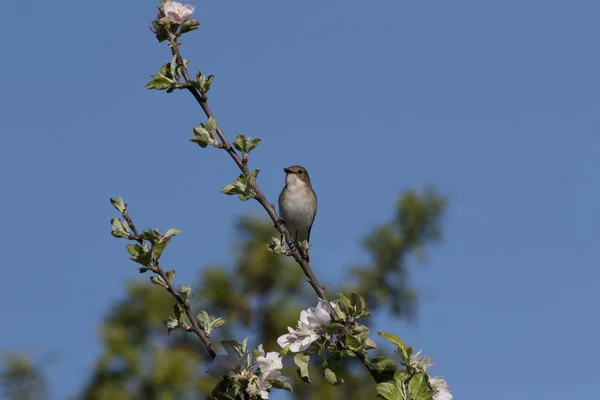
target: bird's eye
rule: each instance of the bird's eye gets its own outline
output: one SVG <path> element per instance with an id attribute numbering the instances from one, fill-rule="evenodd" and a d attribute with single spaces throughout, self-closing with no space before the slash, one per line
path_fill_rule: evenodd
<path id="1" fill-rule="evenodd" d="M 304 171 L 300 170 L 299 169 L 298 174 L 302 175 L 300 174 L 303 174 L 303 172 Z"/>

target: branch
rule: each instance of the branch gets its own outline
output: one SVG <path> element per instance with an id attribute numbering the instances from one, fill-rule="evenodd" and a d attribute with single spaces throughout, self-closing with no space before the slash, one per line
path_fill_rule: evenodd
<path id="1" fill-rule="evenodd" d="M 204 331 L 200 327 L 191 309 L 191 306 L 189 301 L 182 298 L 180 294 L 175 290 L 166 274 L 157 261 L 156 264 L 149 269 L 158 275 L 163 279 L 167 286 L 167 291 L 173 296 L 184 311 L 188 318 L 191 324 L 190 331 L 194 332 L 200 339 L 207 349 L 212 360 L 216 357 L 216 353 L 213 348 L 210 340 Z M 130 227 L 133 233 L 133 234 L 130 238 L 136 241 L 143 246 L 144 240 L 137 229 L 127 211 L 126 209 L 122 213 L 123 217 Z"/>
<path id="2" fill-rule="evenodd" d="M 282 223 L 274 207 L 261 192 L 257 184 L 253 184 L 254 197 L 263 207 L 273 222 L 276 228 L 285 238 L 287 244 L 290 249 L 289 253 L 301 267 L 305 275 L 307 280 L 314 290 L 319 298 L 325 300 L 329 304 L 324 289 L 319 283 L 308 263 L 302 256 L 299 247 L 295 243 L 284 222 Z M 182 75 L 186 83 L 185 87 L 194 97 L 208 118 L 212 117 L 215 121 L 216 125 L 216 132 L 220 140 L 220 148 L 224 149 L 234 161 L 243 173 L 249 173 L 249 169 L 246 162 L 242 160 L 234 148 L 230 144 L 209 107 L 207 102 L 208 100 L 206 93 L 202 93 L 190 84 L 191 80 L 188 71 L 180 54 L 179 45 L 175 38 L 171 38 L 169 45 L 179 67 Z M 369 361 L 366 352 L 357 352 L 356 355 L 372 376 L 377 382 L 378 378 L 374 371 L 369 366 Z M 338 320 L 337 316 L 331 307 L 330 312 L 332 320 Z"/>
<path id="3" fill-rule="evenodd" d="M 314 290 L 319 298 L 327 301 L 326 295 L 324 289 L 319 283 L 307 261 L 303 259 L 299 248 L 295 244 L 293 239 L 284 224 L 278 222 L 280 219 L 277 214 L 273 205 L 269 203 L 260 190 L 257 184 L 254 184 L 253 190 L 255 194 L 254 198 L 261 204 L 275 225 L 275 227 L 284 237 L 290 249 L 290 253 L 303 270 L 307 280 Z M 188 71 L 180 54 L 179 48 L 179 44 L 173 37 L 170 41 L 169 46 L 176 61 L 180 68 L 181 73 L 186 83 L 186 87 L 196 100 L 208 118 L 212 117 L 217 121 L 207 103 L 207 97 L 205 93 L 201 93 L 194 87 L 190 84 L 191 80 Z M 217 127 L 216 132 L 221 142 L 221 146 L 231 157 L 243 173 L 248 173 L 249 169 L 246 164 L 231 145 L 217 122 Z"/>

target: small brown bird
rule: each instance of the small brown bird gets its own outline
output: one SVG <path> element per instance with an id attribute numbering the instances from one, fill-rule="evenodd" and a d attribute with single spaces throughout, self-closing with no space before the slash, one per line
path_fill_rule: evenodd
<path id="1" fill-rule="evenodd" d="M 279 206 L 280 214 L 288 230 L 295 241 L 297 246 L 302 241 L 309 241 L 311 229 L 316 215 L 317 207 L 317 197 L 312 187 L 309 175 L 307 171 L 304 167 L 295 165 L 284 169 L 286 176 L 286 184 L 279 197 Z M 308 262 L 308 253 L 306 257 Z"/>

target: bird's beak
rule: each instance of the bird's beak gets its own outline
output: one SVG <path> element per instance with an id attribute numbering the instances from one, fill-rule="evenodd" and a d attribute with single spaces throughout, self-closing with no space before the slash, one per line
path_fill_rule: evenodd
<path id="1" fill-rule="evenodd" d="M 287 168 L 283 168 L 283 169 L 286 174 L 293 173 L 293 171 L 292 171 Z"/>

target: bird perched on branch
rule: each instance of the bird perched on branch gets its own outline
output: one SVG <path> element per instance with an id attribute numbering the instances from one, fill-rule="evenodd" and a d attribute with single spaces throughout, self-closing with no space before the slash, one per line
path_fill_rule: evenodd
<path id="1" fill-rule="evenodd" d="M 301 241 L 309 241 L 311 229 L 316 215 L 317 207 L 317 197 L 312 187 L 309 175 L 306 169 L 301 166 L 295 165 L 284 169 L 286 176 L 286 184 L 279 197 L 279 206 L 280 214 L 297 247 Z M 306 252 L 306 259 L 308 263 L 308 252 Z"/>

